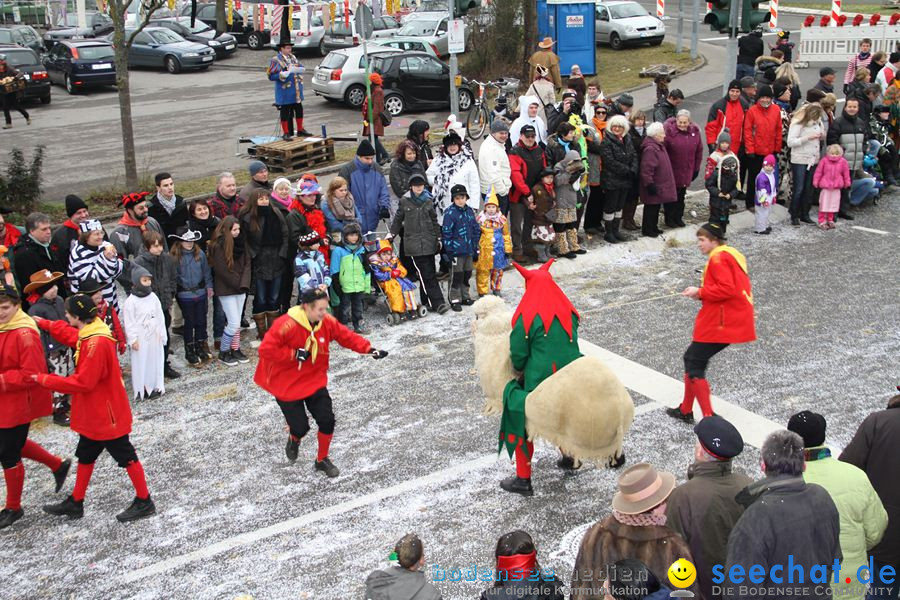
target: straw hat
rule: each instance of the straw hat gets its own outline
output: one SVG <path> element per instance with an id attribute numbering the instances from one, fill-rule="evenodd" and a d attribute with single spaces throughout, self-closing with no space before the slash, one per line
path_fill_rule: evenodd
<path id="1" fill-rule="evenodd" d="M 613 497 L 612 504 L 613 509 L 624 514 L 640 514 L 660 504 L 670 495 L 675 485 L 675 479 L 673 475 L 667 472 L 659 472 L 650 463 L 639 463 L 627 469 L 618 479 L 618 490 Z"/>
<path id="2" fill-rule="evenodd" d="M 549 37 L 545 37 L 540 43 L 539 41 L 538 47 L 542 49 L 551 49 L 555 42 Z"/>

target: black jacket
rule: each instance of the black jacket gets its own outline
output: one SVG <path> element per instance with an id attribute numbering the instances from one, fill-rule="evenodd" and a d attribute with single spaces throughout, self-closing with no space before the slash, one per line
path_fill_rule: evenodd
<path id="1" fill-rule="evenodd" d="M 433 200 L 427 191 L 423 191 L 424 201 L 416 201 L 412 200 L 410 191 L 400 198 L 399 204 L 390 227 L 391 234 L 395 236 L 402 233 L 404 254 L 408 256 L 432 256 L 438 253 L 441 230 L 437 222 L 437 215 Z"/>
<path id="2" fill-rule="evenodd" d="M 653 117 L 653 121 L 663 123 L 670 118 L 674 118 L 678 110 L 675 106 L 670 103 L 667 99 L 663 99 L 654 106 Z"/>
<path id="3" fill-rule="evenodd" d="M 764 54 L 764 43 L 761 34 L 754 33 L 750 33 L 739 38 L 738 43 L 738 52 L 737 63 L 746 65 L 755 66 L 755 59 Z"/>
<path id="4" fill-rule="evenodd" d="M 42 270 L 55 271 L 55 266 L 52 254 L 49 247 L 42 246 L 33 240 L 28 233 L 22 235 L 13 250 L 14 258 L 13 262 L 16 278 L 21 287 L 20 292 L 28 285 L 31 275 Z M 27 306 L 22 309 L 27 311 Z"/>
<path id="5" fill-rule="evenodd" d="M 513 147 L 509 154 L 515 155 L 521 158 L 526 166 L 526 183 L 529 188 L 533 187 L 540 179 L 540 172 L 544 168 L 545 162 L 544 151 L 539 144 L 535 144 L 530 148 L 525 147 L 519 140 Z"/>
<path id="6" fill-rule="evenodd" d="M 157 194 L 148 197 L 149 201 L 148 213 L 150 217 L 153 217 L 160 225 L 168 242 L 168 236 L 176 233 L 178 228 L 186 225 L 189 217 L 188 208 L 183 197 L 175 194 L 175 207 L 171 215 L 168 212 L 162 205 Z"/>
<path id="7" fill-rule="evenodd" d="M 638 175 L 638 161 L 634 146 L 632 142 L 627 135 L 621 140 L 611 132 L 606 134 L 600 145 L 600 152 L 602 164 L 601 183 L 603 191 L 624 190 L 631 189 Z"/>
<path id="8" fill-rule="evenodd" d="M 840 144 L 844 151 L 844 157 L 848 162 L 852 179 L 855 170 L 862 167 L 869 130 L 867 121 L 863 120 L 860 115 L 850 116 L 844 111 L 841 116 L 833 121 L 827 132 L 826 141 L 827 145 Z"/>

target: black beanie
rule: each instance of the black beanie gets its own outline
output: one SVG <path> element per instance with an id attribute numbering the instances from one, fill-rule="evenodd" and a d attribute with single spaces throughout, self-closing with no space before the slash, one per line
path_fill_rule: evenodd
<path id="1" fill-rule="evenodd" d="M 764 98 L 762 97 L 774 98 L 773 91 L 771 86 L 765 84 L 758 87 L 757 94 L 756 98 Z"/>
<path id="2" fill-rule="evenodd" d="M 96 318 L 97 312 L 97 307 L 89 295 L 78 293 L 67 298 L 65 305 L 66 311 L 70 314 L 76 317 L 85 323 L 90 323 Z"/>
<path id="3" fill-rule="evenodd" d="M 358 156 L 364 157 L 375 156 L 376 152 L 369 140 L 365 139 L 359 144 L 356 154 Z"/>
<path id="4" fill-rule="evenodd" d="M 804 447 L 807 448 L 817 447 L 823 445 L 825 441 L 826 431 L 826 419 L 821 415 L 807 410 L 793 415 L 790 419 L 788 425 L 788 430 L 797 434 L 803 439 Z"/>
<path id="5" fill-rule="evenodd" d="M 741 90 L 742 88 L 740 80 L 736 79 L 733 79 L 729 84 L 728 88 L 729 90 L 734 89 Z"/>
<path id="6" fill-rule="evenodd" d="M 66 196 L 65 200 L 65 204 L 67 216 L 71 218 L 79 209 L 88 209 L 87 205 L 81 198 L 76 195 L 71 194 Z"/>

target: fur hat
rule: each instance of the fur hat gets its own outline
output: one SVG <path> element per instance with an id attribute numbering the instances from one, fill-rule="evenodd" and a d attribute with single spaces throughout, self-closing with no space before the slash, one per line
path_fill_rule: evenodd
<path id="1" fill-rule="evenodd" d="M 77 212 L 82 209 L 88 210 L 88 208 L 85 202 L 81 198 L 76 195 L 71 194 L 66 196 L 65 201 L 66 214 L 70 218 Z"/>

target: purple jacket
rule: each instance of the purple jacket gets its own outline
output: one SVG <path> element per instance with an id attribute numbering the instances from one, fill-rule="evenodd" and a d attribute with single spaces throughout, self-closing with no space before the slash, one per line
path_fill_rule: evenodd
<path id="1" fill-rule="evenodd" d="M 644 204 L 662 204 L 676 201 L 677 197 L 675 180 L 670 159 L 663 144 L 648 135 L 642 142 L 642 156 L 640 166 L 640 197 Z M 651 185 L 655 186 L 655 194 L 651 193 L 647 188 Z"/>
<path id="2" fill-rule="evenodd" d="M 663 124 L 666 136 L 665 145 L 675 177 L 675 183 L 678 188 L 688 187 L 700 171 L 702 167 L 703 149 L 704 142 L 699 127 L 692 122 L 686 131 L 682 132 L 676 127 L 676 118 L 670 118 Z"/>

